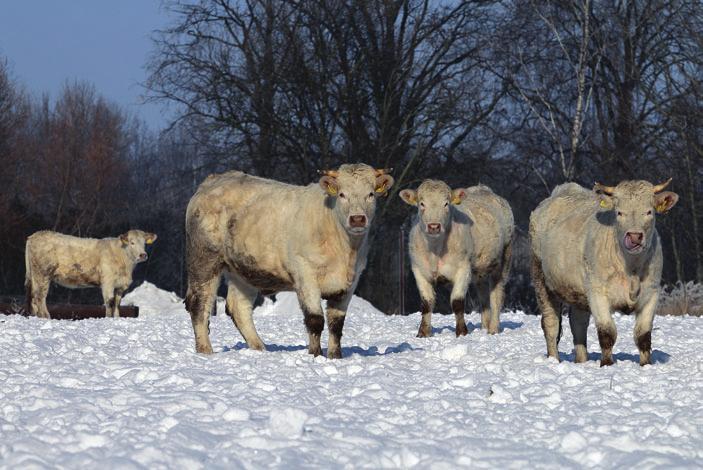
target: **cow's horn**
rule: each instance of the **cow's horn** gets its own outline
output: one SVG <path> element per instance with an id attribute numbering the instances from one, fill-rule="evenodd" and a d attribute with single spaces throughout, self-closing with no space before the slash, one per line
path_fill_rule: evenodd
<path id="1" fill-rule="evenodd" d="M 375 169 L 376 175 L 377 177 L 386 174 L 390 174 L 393 170 L 393 168 L 384 168 L 380 169 Z"/>
<path id="2" fill-rule="evenodd" d="M 673 178 L 669 178 L 668 180 L 663 183 L 654 186 L 654 193 L 656 194 L 662 191 L 671 183 L 672 179 Z"/>
<path id="3" fill-rule="evenodd" d="M 593 188 L 595 192 L 599 193 L 603 193 L 607 195 L 612 196 L 613 192 L 615 191 L 615 187 L 606 186 L 596 182 Z"/>
<path id="4" fill-rule="evenodd" d="M 337 170 L 318 170 L 318 174 L 325 176 L 329 176 L 334 178 L 338 177 L 339 173 Z"/>

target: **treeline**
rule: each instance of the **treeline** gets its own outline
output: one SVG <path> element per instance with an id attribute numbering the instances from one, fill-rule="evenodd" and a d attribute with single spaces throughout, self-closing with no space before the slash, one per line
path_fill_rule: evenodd
<path id="1" fill-rule="evenodd" d="M 207 173 L 235 168 L 293 183 L 316 181 L 316 170 L 359 160 L 380 167 L 393 167 L 396 187 L 380 208 L 368 266 L 358 292 L 389 313 L 397 311 L 399 294 L 399 229 L 407 226 L 412 211 L 397 198 L 397 191 L 431 177 L 444 179 L 454 187 L 485 183 L 511 202 L 518 226 L 518 239 L 507 303 L 529 309 L 534 306 L 527 268 L 528 251 L 525 235 L 529 213 L 557 184 L 573 180 L 590 188 L 596 180 L 612 185 L 623 179 L 642 178 L 658 182 L 672 176 L 681 199 L 672 213 L 657 220 L 666 255 L 664 281 L 703 280 L 699 205 L 703 156 L 703 3 L 690 1 L 473 1 L 249 0 L 245 1 L 203 0 L 167 4 L 175 23 L 156 34 L 147 87 L 152 98 L 176 105 L 180 113 L 170 131 L 156 137 L 91 92 L 93 101 L 118 116 L 119 138 L 97 130 L 111 122 L 106 116 L 81 132 L 112 143 L 94 147 L 115 152 L 114 157 L 81 166 L 87 176 L 101 164 L 114 169 L 114 176 L 100 183 L 93 176 L 69 191 L 61 164 L 62 146 L 71 140 L 43 134 L 42 115 L 60 117 L 60 102 L 16 104 L 16 115 L 29 131 L 6 141 L 37 140 L 16 156 L 14 169 L 31 182 L 4 185 L 18 185 L 6 207 L 22 221 L 2 228 L 2 241 L 21 259 L 22 238 L 28 227 L 42 226 L 94 236 L 137 224 L 160 234 L 146 275 L 162 286 L 183 293 L 183 214 L 188 198 Z M 21 262 L 2 258 L 3 291 L 20 289 Z M 412 276 L 408 274 L 406 304 L 411 312 L 419 307 Z M 43 171 L 53 178 L 50 184 L 38 184 Z M 53 132 L 69 132 L 70 126 L 58 127 Z"/>

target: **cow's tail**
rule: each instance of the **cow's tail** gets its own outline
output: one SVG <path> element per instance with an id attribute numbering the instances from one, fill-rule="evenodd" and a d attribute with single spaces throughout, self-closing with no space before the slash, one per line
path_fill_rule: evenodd
<path id="1" fill-rule="evenodd" d="M 33 314 L 31 306 L 32 306 L 32 278 L 30 258 L 30 242 L 28 239 L 25 246 L 25 266 L 26 270 L 25 279 L 26 305 L 27 312 L 31 315 Z"/>

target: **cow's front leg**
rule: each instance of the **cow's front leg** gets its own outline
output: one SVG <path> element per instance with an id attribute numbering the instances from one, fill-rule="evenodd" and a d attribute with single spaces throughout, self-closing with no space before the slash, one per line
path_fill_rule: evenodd
<path id="1" fill-rule="evenodd" d="M 103 283 L 101 286 L 102 295 L 105 309 L 105 316 L 110 317 L 114 316 L 115 307 L 114 306 L 115 299 L 114 290 L 115 292 L 114 286 L 111 282 L 107 281 L 103 281 Z"/>
<path id="2" fill-rule="evenodd" d="M 421 299 L 421 311 L 422 317 L 417 336 L 422 338 L 432 336 L 431 317 L 435 302 L 435 293 L 434 286 L 427 280 L 419 269 L 413 268 L 413 272 Z"/>
<path id="3" fill-rule="evenodd" d="M 295 282 L 298 287 L 297 292 L 299 303 L 304 316 L 304 321 L 309 338 L 309 353 L 315 356 L 321 355 L 322 351 L 320 341 L 321 334 L 324 327 L 324 318 L 321 303 L 321 292 L 316 282 L 316 278 L 312 269 L 306 265 L 301 263 L 297 266 Z"/>
<path id="4" fill-rule="evenodd" d="M 115 288 L 113 294 L 112 304 L 113 312 L 113 317 L 117 318 L 120 317 L 119 309 L 122 297 L 124 293 L 124 289 L 120 288 Z"/>
<path id="5" fill-rule="evenodd" d="M 617 338 L 617 332 L 615 324 L 612 318 L 612 314 L 609 302 L 605 296 L 596 293 L 591 295 L 589 299 L 589 303 L 590 309 L 595 321 L 599 342 L 602 354 L 600 367 L 614 364 L 612 356 L 612 350 Z"/>
<path id="6" fill-rule="evenodd" d="M 651 363 L 651 333 L 653 325 L 653 320 L 658 300 L 658 292 L 655 288 L 653 295 L 645 301 L 641 309 L 637 312 L 634 329 L 634 339 L 639 351 L 640 359 L 639 364 L 643 366 Z"/>
<path id="7" fill-rule="evenodd" d="M 352 296 L 350 292 L 341 299 L 328 300 L 326 313 L 329 336 L 327 357 L 331 359 L 337 359 L 342 358 L 341 341 L 342 334 L 347 308 Z"/>
<path id="8" fill-rule="evenodd" d="M 465 298 L 471 278 L 471 271 L 470 267 L 469 267 L 458 270 L 454 278 L 450 299 L 452 310 L 455 314 L 456 326 L 456 337 L 468 335 L 468 330 L 465 321 Z"/>

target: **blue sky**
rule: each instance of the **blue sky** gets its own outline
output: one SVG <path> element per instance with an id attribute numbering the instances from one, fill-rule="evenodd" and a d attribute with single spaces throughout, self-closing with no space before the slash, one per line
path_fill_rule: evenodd
<path id="1" fill-rule="evenodd" d="M 99 93 L 120 105 L 128 112 L 141 118 L 155 131 L 167 125 L 168 110 L 157 104 L 142 104 L 143 89 L 139 84 L 146 80 L 145 63 L 152 50 L 150 36 L 153 30 L 165 27 L 169 21 L 167 13 L 159 0 L 72 0 L 60 1 L 38 0 L 11 0 L 2 2 L 0 9 L 0 58 L 7 59 L 14 77 L 36 96 L 46 91 L 54 99 L 66 81 L 81 80 L 94 84 Z"/>

